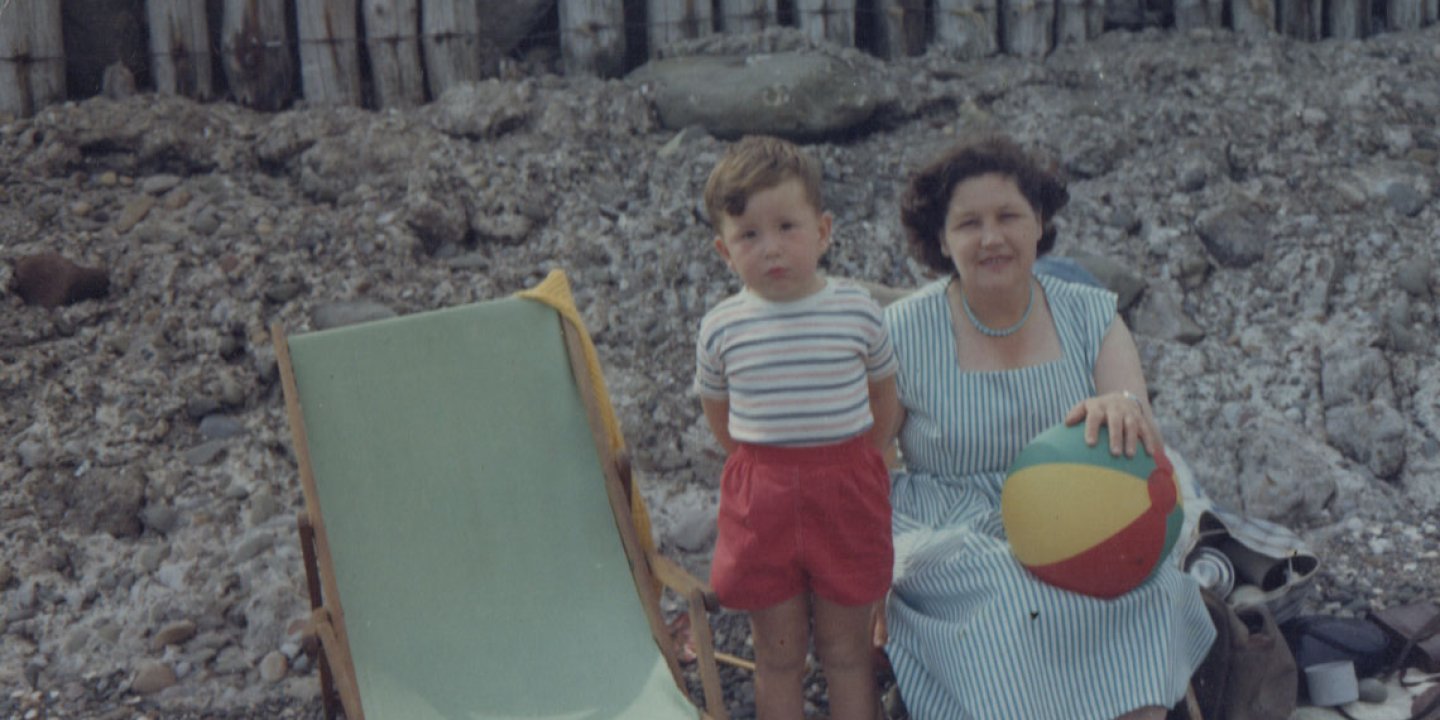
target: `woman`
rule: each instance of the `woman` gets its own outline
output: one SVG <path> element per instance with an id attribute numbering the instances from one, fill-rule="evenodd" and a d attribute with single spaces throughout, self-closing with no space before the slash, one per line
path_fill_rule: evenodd
<path id="1" fill-rule="evenodd" d="M 1087 441 L 1096 442 L 1100 426 L 1109 427 L 1111 452 L 1133 455 L 1140 443 L 1157 452 L 1162 440 L 1151 416 L 1137 350 L 1109 291 L 1031 273 L 1036 259 L 1055 245 L 1054 215 L 1069 200 L 1066 188 L 1005 137 L 990 137 L 956 148 L 913 177 L 902 200 L 902 219 L 914 257 L 946 276 L 888 307 L 886 314 L 901 367 L 897 381 L 906 415 L 898 439 L 908 469 L 894 477 L 895 580 L 887 605 L 888 651 L 905 704 L 915 720 L 974 718 L 1082 720 L 1086 718 L 1159 718 L 1178 701 L 1215 635 L 1194 583 L 1168 563 L 1139 588 L 1111 601 L 1091 598 L 1042 584 L 1012 559 L 998 513 L 1001 488 L 1010 462 L 1031 438 L 1055 424 L 1084 422 Z"/>

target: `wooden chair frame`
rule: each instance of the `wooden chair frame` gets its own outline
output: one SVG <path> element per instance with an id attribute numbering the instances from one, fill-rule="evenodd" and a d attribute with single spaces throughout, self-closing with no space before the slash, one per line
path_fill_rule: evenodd
<path id="1" fill-rule="evenodd" d="M 610 507 L 653 638 L 682 693 L 688 694 L 683 674 L 659 606 L 660 587 L 669 588 L 685 599 L 688 607 L 705 707 L 697 710 L 701 718 L 728 720 L 716 661 L 708 613 L 719 609 L 713 590 L 674 561 L 643 547 L 631 513 L 634 479 L 628 458 L 614 452 L 604 429 L 595 389 L 585 363 L 583 331 L 561 318 L 560 322 L 573 376 L 583 401 L 602 468 Z M 297 523 L 311 604 L 308 633 L 319 639 L 317 663 L 326 718 L 335 718 L 341 709 L 348 720 L 365 720 L 345 625 L 345 621 L 307 442 L 304 421 L 284 328 L 277 323 L 271 329 L 305 503 Z"/>

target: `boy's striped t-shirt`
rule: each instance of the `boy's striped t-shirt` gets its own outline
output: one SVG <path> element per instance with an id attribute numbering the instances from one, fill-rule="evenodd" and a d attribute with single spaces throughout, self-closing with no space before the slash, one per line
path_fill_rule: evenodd
<path id="1" fill-rule="evenodd" d="M 867 431 L 874 424 L 869 404 L 869 383 L 892 375 L 898 367 L 880 309 L 865 289 L 830 279 L 821 291 L 795 302 L 772 303 L 747 290 L 723 301 L 704 316 L 697 340 L 696 391 L 704 397 L 729 400 L 728 430 L 733 439 L 740 442 L 771 445 L 808 446 L 836 443 Z"/>

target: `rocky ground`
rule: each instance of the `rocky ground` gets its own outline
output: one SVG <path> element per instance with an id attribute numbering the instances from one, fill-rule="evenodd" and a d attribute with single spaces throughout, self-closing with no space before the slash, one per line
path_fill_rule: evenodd
<path id="1" fill-rule="evenodd" d="M 711 541 L 718 461 L 689 388 L 693 333 L 703 310 L 735 287 L 710 247 L 699 190 L 725 143 L 704 132 L 662 127 L 649 84 L 519 73 L 409 112 L 305 109 L 262 115 L 228 104 L 146 96 L 68 104 L 0 125 L 0 288 L 16 288 L 18 259 L 48 251 L 106 272 L 108 295 L 51 308 L 26 304 L 14 289 L 0 296 L 0 664 L 0 717 L 213 718 L 317 716 L 316 673 L 293 624 L 308 608 L 293 518 L 302 507 L 268 332 L 274 322 L 294 331 L 506 295 L 563 266 L 594 336 L 666 550 L 703 573 Z M 1036 62 L 1007 58 L 961 63 L 936 55 L 885 63 L 846 56 L 857 76 L 887 90 L 872 118 L 810 147 L 826 166 L 827 200 L 837 218 L 830 272 L 900 287 L 924 280 L 902 251 L 894 201 L 908 171 L 968 130 L 998 126 L 1053 157 L 1073 180 L 1057 252 L 1082 258 L 1123 296 L 1170 445 L 1185 455 L 1210 494 L 1237 509 L 1290 524 L 1314 542 L 1324 564 L 1308 609 L 1346 614 L 1435 594 L 1440 574 L 1440 365 L 1436 361 L 1437 240 L 1440 236 L 1440 27 L 1359 41 L 1306 43 L 1219 33 L 1115 32 Z M 718 618 L 720 649 L 748 656 L 743 620 L 729 613 Z M 735 716 L 751 714 L 745 673 L 725 671 Z"/>

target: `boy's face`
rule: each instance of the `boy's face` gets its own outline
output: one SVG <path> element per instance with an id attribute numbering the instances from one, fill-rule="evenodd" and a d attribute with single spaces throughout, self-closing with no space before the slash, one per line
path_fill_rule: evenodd
<path id="1" fill-rule="evenodd" d="M 722 214 L 714 247 L 751 291 L 772 302 L 785 302 L 801 299 L 821 289 L 823 282 L 817 273 L 818 262 L 829 246 L 832 218 L 810 204 L 800 179 L 790 179 L 750 196 L 741 215 Z"/>

